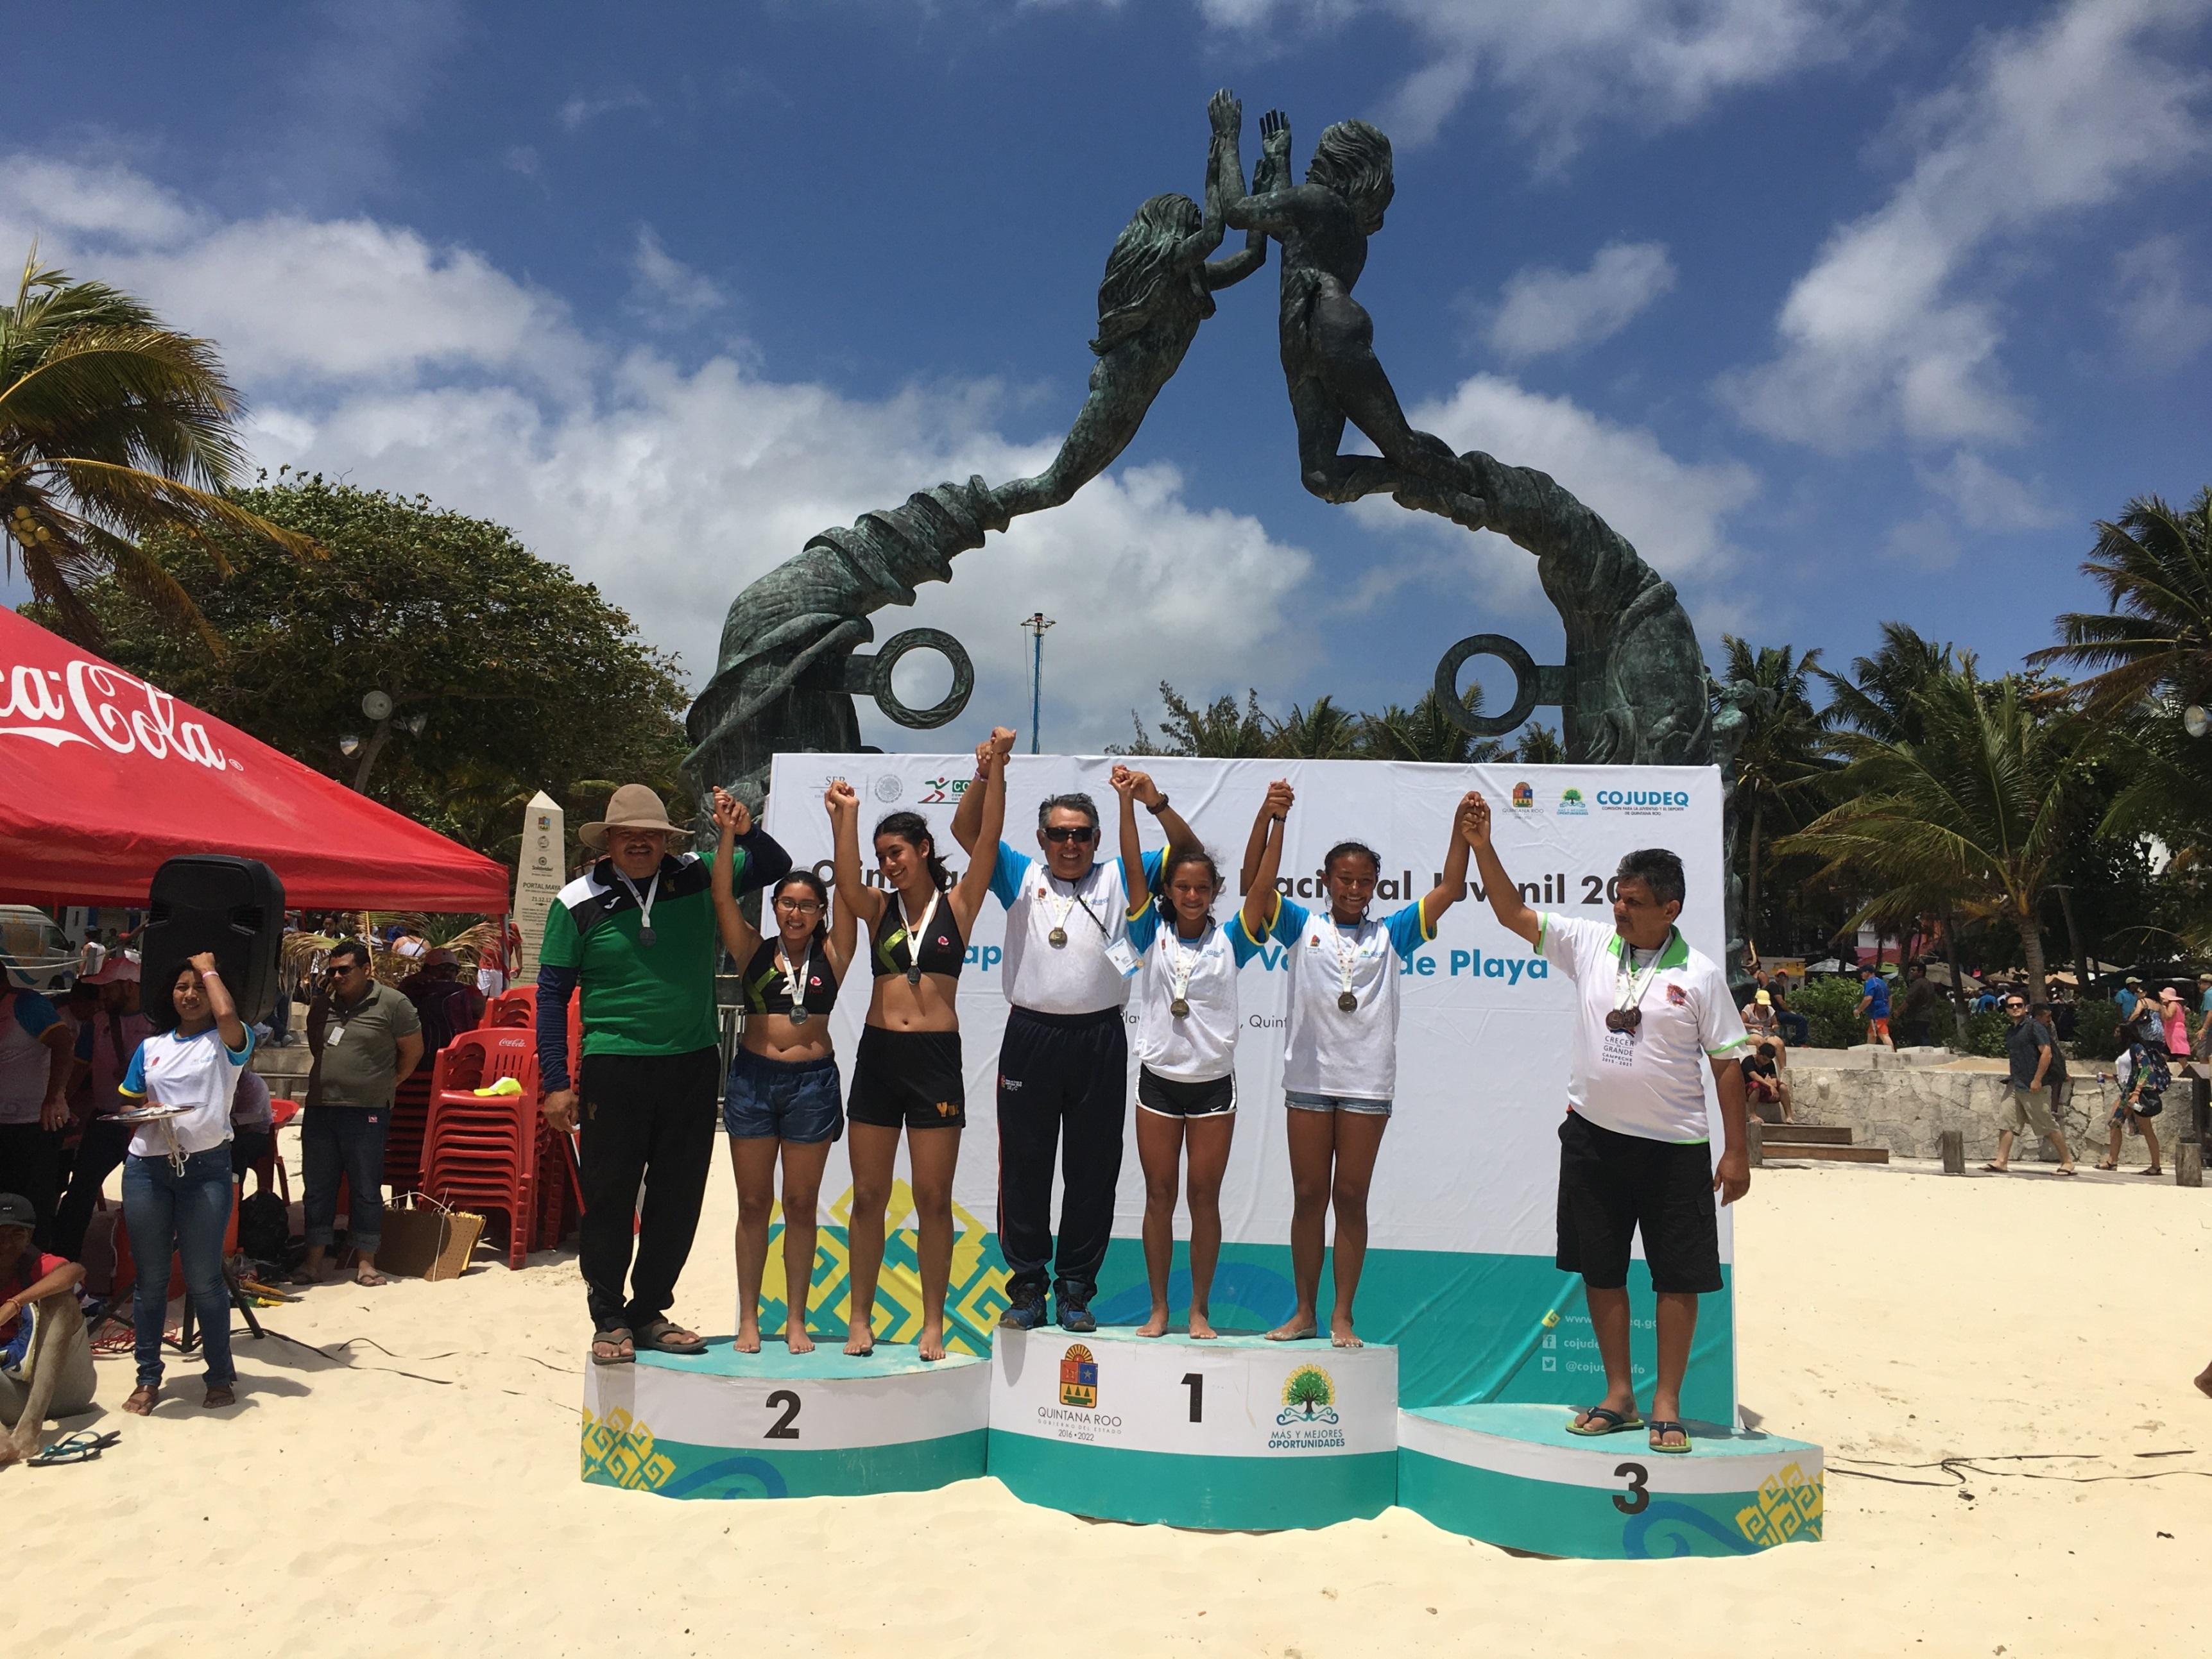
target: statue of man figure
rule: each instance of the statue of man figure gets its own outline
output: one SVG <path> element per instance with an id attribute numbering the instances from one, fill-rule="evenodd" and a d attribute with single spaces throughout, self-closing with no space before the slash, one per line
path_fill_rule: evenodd
<path id="1" fill-rule="evenodd" d="M 1228 205 L 1223 216 L 1230 227 L 1265 232 L 1282 244 L 1280 352 L 1298 435 L 1302 481 L 1310 493 L 1338 504 L 1382 492 L 1478 528 L 1482 515 L 1460 460 L 1443 440 L 1411 427 L 1373 350 L 1372 319 L 1351 294 L 1365 263 L 1368 238 L 1379 230 L 1394 193 L 1392 152 L 1385 134 L 1353 119 L 1329 126 L 1318 142 L 1304 183 L 1243 197 Z M 1273 112 L 1262 120 L 1263 159 L 1259 173 L 1288 181 L 1291 135 L 1287 118 Z M 1382 451 L 1380 457 L 1338 452 L 1347 418 Z"/>

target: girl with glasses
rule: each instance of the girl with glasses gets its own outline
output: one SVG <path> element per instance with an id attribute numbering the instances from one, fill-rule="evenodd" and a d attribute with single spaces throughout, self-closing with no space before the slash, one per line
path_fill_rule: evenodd
<path id="1" fill-rule="evenodd" d="M 758 1317 L 779 1160 L 782 1167 L 787 1347 L 795 1354 L 813 1350 L 805 1323 L 817 1241 L 817 1202 L 830 1147 L 842 1130 L 840 1079 L 828 1018 L 854 948 L 856 923 L 849 905 L 830 906 L 826 887 L 811 870 L 792 870 L 775 884 L 764 907 L 765 934 L 746 920 L 735 901 L 733 875 L 735 843 L 752 828 L 745 806 L 719 787 L 714 791 L 714 819 L 720 836 L 710 887 L 723 948 L 740 968 L 746 1018 L 726 1081 L 723 1114 L 738 1198 L 736 1248 L 739 1287 L 738 1352 L 757 1353 L 762 1344 Z"/>
<path id="2" fill-rule="evenodd" d="M 901 1130 L 905 1131 L 918 1232 L 917 1253 L 923 1308 L 919 1357 L 933 1362 L 945 1355 L 944 1320 L 952 1252 L 951 1188 L 965 1113 L 964 1076 L 955 996 L 969 933 L 990 888 L 992 863 L 974 858 L 957 883 L 939 858 L 927 820 L 914 812 L 893 813 L 878 824 L 873 839 L 882 887 L 864 884 L 858 848 L 859 798 L 849 784 L 832 784 L 828 802 L 834 830 L 836 887 L 842 904 L 871 931 L 872 990 L 850 1091 L 852 1203 L 848 1223 L 848 1355 L 872 1353 L 875 1291 L 884 1250 L 887 1211 Z M 1004 817 L 1004 763 L 1015 734 L 1000 727 L 988 744 L 990 762 L 981 783 L 983 820 L 994 843 Z"/>

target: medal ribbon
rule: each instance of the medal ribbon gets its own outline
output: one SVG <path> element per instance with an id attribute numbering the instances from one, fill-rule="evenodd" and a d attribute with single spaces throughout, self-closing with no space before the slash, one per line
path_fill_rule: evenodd
<path id="1" fill-rule="evenodd" d="M 775 961 L 781 972 L 793 1005 L 791 1017 L 796 1024 L 806 1016 L 805 998 L 805 975 L 804 972 L 794 972 L 790 963 L 787 949 L 780 942 L 777 948 Z M 812 942 L 811 936 L 802 964 L 802 969 L 811 969 Z"/>
<path id="2" fill-rule="evenodd" d="M 1167 946 L 1171 982 L 1170 1002 L 1188 1004 L 1188 991 L 1205 946 L 1206 937 L 1202 932 L 1197 947 L 1185 955 L 1181 937 L 1170 923 L 1170 929 L 1161 936 Z"/>
<path id="3" fill-rule="evenodd" d="M 1329 924 L 1334 934 L 1340 974 L 1340 995 L 1353 995 L 1352 974 L 1354 966 L 1361 958 L 1364 923 L 1354 929 L 1349 952 L 1346 948 L 1346 937 L 1343 929 L 1334 922 L 1333 917 Z"/>
<path id="4" fill-rule="evenodd" d="M 907 960 L 906 973 L 909 984 L 918 984 L 921 977 L 919 958 L 923 941 L 928 931 L 943 896 L 942 890 L 933 892 L 917 924 L 908 925 L 906 931 Z M 904 902 L 902 898 L 894 894 L 894 901 L 898 905 L 903 920 Z"/>
<path id="5" fill-rule="evenodd" d="M 1626 945 L 1625 940 L 1620 968 L 1617 968 L 1615 1012 L 1625 1012 L 1632 1008 L 1638 1008 L 1658 970 L 1659 959 L 1664 953 L 1664 944 L 1654 951 L 1651 962 L 1644 969 L 1639 982 L 1633 964 L 1634 948 Z"/>
<path id="6" fill-rule="evenodd" d="M 617 869 L 616 873 L 633 898 L 639 905 L 641 911 L 641 942 L 650 943 L 652 937 L 651 911 L 657 895 L 659 871 L 654 872 L 645 893 L 641 894 L 635 883 L 623 872 Z"/>

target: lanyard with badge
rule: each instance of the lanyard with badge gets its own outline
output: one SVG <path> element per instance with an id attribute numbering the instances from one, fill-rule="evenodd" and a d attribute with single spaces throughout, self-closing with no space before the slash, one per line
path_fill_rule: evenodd
<path id="1" fill-rule="evenodd" d="M 652 923 L 652 908 L 656 898 L 659 871 L 656 870 L 645 893 L 641 895 L 635 885 L 626 874 L 618 869 L 615 873 L 639 905 L 641 915 L 639 942 L 641 946 L 650 948 L 655 943 L 655 934 Z"/>
<path id="2" fill-rule="evenodd" d="M 1607 1063 L 1632 1068 L 1635 1036 L 1641 1025 L 1641 1004 L 1658 972 L 1664 945 L 1654 949 L 1651 960 L 1639 973 L 1634 966 L 1635 949 L 1624 940 L 1622 954 L 1617 964 L 1614 1005 L 1606 1016 L 1606 1035 L 1601 1057 Z"/>

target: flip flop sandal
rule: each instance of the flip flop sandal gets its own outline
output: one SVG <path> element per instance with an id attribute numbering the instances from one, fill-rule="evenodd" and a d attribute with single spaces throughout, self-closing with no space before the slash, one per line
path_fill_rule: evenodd
<path id="1" fill-rule="evenodd" d="M 1686 1455 L 1695 1449 L 1683 1424 L 1678 1420 L 1653 1419 L 1649 1425 L 1648 1447 L 1652 1453 L 1665 1455 Z M 1672 1432 L 1682 1435 L 1683 1444 L 1676 1445 L 1662 1444 L 1663 1437 Z"/>
<path id="2" fill-rule="evenodd" d="M 708 1344 L 704 1340 L 664 1318 L 648 1322 L 636 1331 L 634 1341 L 636 1349 L 674 1355 L 698 1355 L 707 1353 Z"/>
<path id="3" fill-rule="evenodd" d="M 1601 1406 L 1584 1409 L 1579 1414 L 1582 1418 L 1599 1420 L 1589 1423 L 1578 1423 L 1571 1420 L 1565 1426 L 1568 1432 L 1584 1437 L 1596 1437 L 1644 1427 L 1643 1420 L 1632 1412 L 1624 1414 Z"/>
<path id="4" fill-rule="evenodd" d="M 592 1365 L 603 1366 L 635 1363 L 635 1344 L 632 1333 L 629 1328 L 618 1326 L 594 1332 L 592 1341 L 592 1352 L 590 1357 Z M 631 1352 L 603 1356 L 595 1351 L 602 1345 L 618 1346 L 624 1343 L 631 1343 Z"/>
<path id="5" fill-rule="evenodd" d="M 53 1467 L 94 1461 L 106 1449 L 119 1443 L 120 1433 L 111 1432 L 103 1433 L 84 1431 L 71 1434 L 54 1443 L 25 1461 L 27 1467 Z"/>

